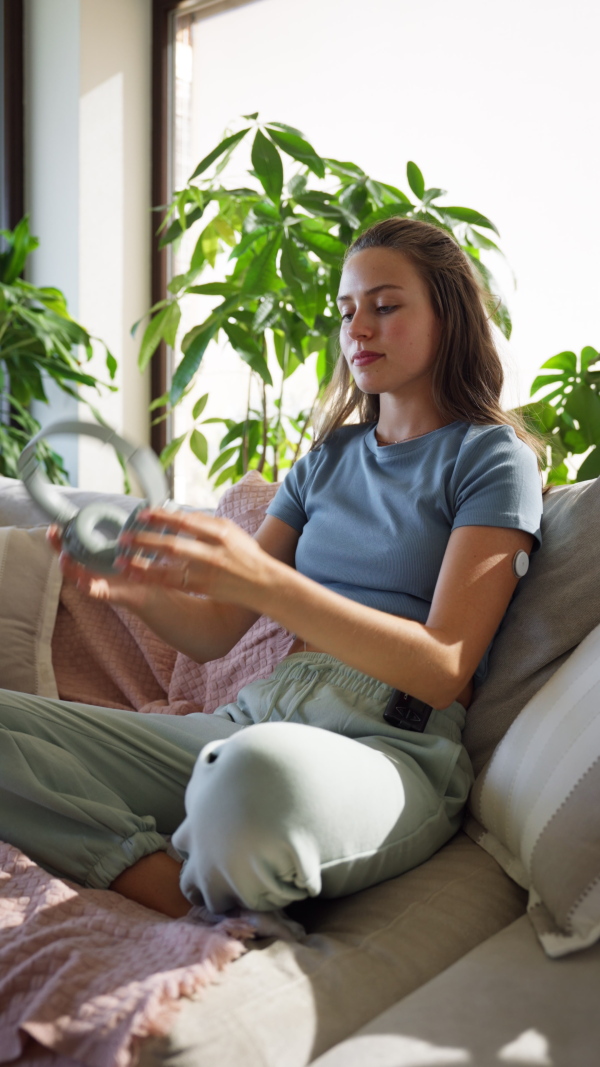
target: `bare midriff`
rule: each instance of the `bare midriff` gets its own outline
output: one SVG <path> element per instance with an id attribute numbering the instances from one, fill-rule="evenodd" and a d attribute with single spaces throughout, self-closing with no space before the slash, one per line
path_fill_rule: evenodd
<path id="1" fill-rule="evenodd" d="M 322 653 L 322 650 L 298 637 L 297 636 L 289 649 L 287 655 L 304 651 Z M 473 682 L 471 679 L 469 682 L 456 698 L 456 699 L 463 707 L 468 708 L 471 702 L 473 694 Z"/>

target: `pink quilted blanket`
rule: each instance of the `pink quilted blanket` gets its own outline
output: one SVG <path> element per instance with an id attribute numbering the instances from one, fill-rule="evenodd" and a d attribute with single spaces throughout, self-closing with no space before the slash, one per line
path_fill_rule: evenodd
<path id="1" fill-rule="evenodd" d="M 0 928 L 0 1064 L 16 1060 L 30 1037 L 40 1044 L 27 1049 L 25 1063 L 42 1067 L 130 1067 L 136 1041 L 147 1035 L 167 1033 L 180 996 L 199 991 L 244 950 L 242 940 L 256 931 L 247 923 L 234 919 L 215 927 L 170 920 L 109 892 L 83 889 L 49 876 L 19 851 L 0 842 Z M 208 713 L 234 698 L 245 683 L 268 674 L 288 650 L 293 637 L 270 620 L 262 618 L 224 659 L 200 666 L 166 646 L 132 615 L 90 602 L 71 587 L 64 586 L 53 639 L 53 661 L 60 697 L 97 705 L 173 714 L 202 710 Z M 275 490 L 254 471 L 225 494 L 218 513 L 232 519 L 252 534 L 258 528 Z"/>
<path id="2" fill-rule="evenodd" d="M 257 678 L 266 677 L 289 650 L 293 636 L 266 617 L 260 618 L 227 656 L 201 666 L 166 645 L 135 617 L 126 611 L 91 602 L 71 586 L 63 586 L 51 652 L 60 698 L 97 705 L 151 712 L 182 714 L 200 710 L 211 713 L 219 706 L 234 700 L 242 686 Z M 254 533 L 264 519 L 265 509 L 278 487 L 268 483 L 256 472 L 251 472 L 224 495 L 216 514 L 234 521 L 249 533 Z"/>
<path id="3" fill-rule="evenodd" d="M 168 1032 L 179 997 L 196 993 L 213 980 L 220 969 L 245 951 L 241 939 L 254 935 L 251 926 L 240 919 L 226 920 L 215 926 L 171 920 L 107 891 L 84 889 L 50 876 L 16 849 L 0 842 L 0 923 L 2 927 L 0 954 L 0 1064 L 16 1060 L 27 1046 L 28 1036 L 61 1056 L 39 1061 L 62 1067 L 64 1055 L 87 1067 L 129 1067 L 138 1038 Z"/>

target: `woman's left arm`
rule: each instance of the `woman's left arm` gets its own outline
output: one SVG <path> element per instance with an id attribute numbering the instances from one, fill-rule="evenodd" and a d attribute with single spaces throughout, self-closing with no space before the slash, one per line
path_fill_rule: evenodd
<path id="1" fill-rule="evenodd" d="M 353 667 L 439 708 L 448 706 L 467 686 L 503 618 L 518 581 L 511 566 L 515 554 L 520 548 L 530 553 L 534 536 L 516 529 L 484 526 L 461 526 L 452 532 L 443 560 L 427 622 L 423 624 L 367 607 L 329 590 L 262 550 L 254 540 L 229 521 L 205 516 L 176 518 L 172 513 L 155 513 L 154 520 L 192 535 L 194 539 L 144 533 L 132 537 L 135 548 L 158 550 L 165 564 L 189 565 L 188 591 L 204 594 L 224 602 L 236 603 L 270 617 L 317 648 Z M 152 580 L 154 568 L 150 567 L 144 578 Z"/>
<path id="2" fill-rule="evenodd" d="M 439 708 L 446 707 L 461 694 L 473 676 L 507 609 L 518 581 L 511 566 L 518 549 L 530 552 L 534 542 L 532 535 L 515 529 L 466 525 L 452 531 L 443 560 L 427 622 L 423 624 L 366 607 L 330 591 L 295 572 L 273 575 L 273 582 L 260 594 L 261 610 L 317 647 L 335 656 L 349 665 Z"/>

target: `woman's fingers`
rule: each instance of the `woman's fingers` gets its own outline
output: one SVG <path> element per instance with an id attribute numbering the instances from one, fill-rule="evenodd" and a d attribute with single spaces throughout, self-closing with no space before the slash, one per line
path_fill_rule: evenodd
<path id="1" fill-rule="evenodd" d="M 187 533 L 194 537 L 217 543 L 222 535 L 223 527 L 227 525 L 227 520 L 196 512 L 171 511 L 163 509 L 145 509 L 138 515 L 140 522 L 166 528 L 176 533 Z"/>

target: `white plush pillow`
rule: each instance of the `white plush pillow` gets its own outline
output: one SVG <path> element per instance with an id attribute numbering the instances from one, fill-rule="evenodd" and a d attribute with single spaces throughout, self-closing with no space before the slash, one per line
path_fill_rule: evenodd
<path id="1" fill-rule="evenodd" d="M 547 955 L 557 957 L 586 947 L 600 939 L 600 626 L 596 627 L 521 711 L 474 784 L 470 804 L 471 816 L 464 827 L 473 839 L 496 858 L 507 874 L 529 891 L 528 912 Z"/>
<path id="2" fill-rule="evenodd" d="M 54 698 L 58 696 L 51 656 L 51 643 L 62 581 L 57 556 L 47 544 L 44 529 L 25 530 L 12 526 L 0 528 L 0 687 Z"/>

